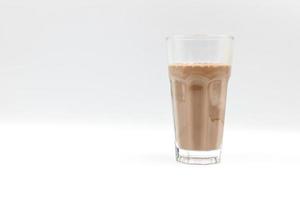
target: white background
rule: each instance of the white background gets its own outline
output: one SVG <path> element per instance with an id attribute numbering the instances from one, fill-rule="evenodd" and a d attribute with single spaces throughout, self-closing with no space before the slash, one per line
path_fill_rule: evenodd
<path id="1" fill-rule="evenodd" d="M 72 0 L 35 1 L 0 0 L 0 199 L 173 199 L 262 199 L 299 199 L 297 183 L 299 179 L 300 155 L 299 136 L 300 102 L 299 84 L 300 64 L 299 54 L 300 40 L 300 2 L 295 0 L 276 0 L 272 1 L 210 0 L 154 0 L 150 1 L 136 0 Z M 192 33 L 229 34 L 235 36 L 234 61 L 228 96 L 223 159 L 221 164 L 213 166 L 190 166 L 174 162 L 174 136 L 168 78 L 165 39 L 167 35 Z"/>

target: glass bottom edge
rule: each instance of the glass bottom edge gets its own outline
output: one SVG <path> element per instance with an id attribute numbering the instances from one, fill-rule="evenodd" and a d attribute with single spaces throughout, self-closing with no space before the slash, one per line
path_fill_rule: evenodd
<path id="1" fill-rule="evenodd" d="M 176 155 L 176 159 L 177 161 L 185 164 L 198 165 L 207 165 L 220 163 L 221 153 L 221 149 L 212 150 L 206 151 L 201 151 L 189 150 L 181 149 L 176 146 L 175 147 Z"/>

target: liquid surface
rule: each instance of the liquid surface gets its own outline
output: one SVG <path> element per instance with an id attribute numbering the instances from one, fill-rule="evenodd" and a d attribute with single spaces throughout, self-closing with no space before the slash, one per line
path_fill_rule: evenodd
<path id="1" fill-rule="evenodd" d="M 171 84 L 171 88 L 173 107 L 176 137 L 176 145 L 180 148 L 188 150 L 215 150 L 220 148 L 222 141 L 225 109 L 227 89 L 228 80 L 230 76 L 230 65 L 214 64 L 199 64 L 174 64 L 169 66 L 169 75 Z"/>

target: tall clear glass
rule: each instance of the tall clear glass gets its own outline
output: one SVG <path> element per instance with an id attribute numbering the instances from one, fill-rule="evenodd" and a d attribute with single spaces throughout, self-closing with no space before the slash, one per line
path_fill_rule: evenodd
<path id="1" fill-rule="evenodd" d="M 175 129 L 175 137 L 176 159 L 177 161 L 189 164 L 210 164 L 219 163 L 221 154 L 227 90 L 227 86 L 231 71 L 231 66 L 233 43 L 233 37 L 225 35 L 175 35 L 167 38 L 168 56 L 169 72 Z"/>

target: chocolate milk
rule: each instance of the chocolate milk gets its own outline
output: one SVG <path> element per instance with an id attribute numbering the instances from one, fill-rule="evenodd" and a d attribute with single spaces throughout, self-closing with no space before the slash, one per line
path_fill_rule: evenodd
<path id="1" fill-rule="evenodd" d="M 203 151 L 220 149 L 222 140 L 227 89 L 227 85 L 230 74 L 230 66 L 222 64 L 174 64 L 169 66 L 169 73 L 171 84 L 171 88 L 175 126 L 176 138 L 176 145 L 181 149 Z"/>

